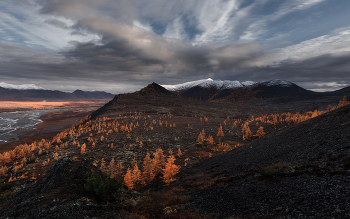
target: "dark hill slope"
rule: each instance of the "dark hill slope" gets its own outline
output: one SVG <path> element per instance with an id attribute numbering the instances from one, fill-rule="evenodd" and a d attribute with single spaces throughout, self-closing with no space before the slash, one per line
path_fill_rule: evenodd
<path id="1" fill-rule="evenodd" d="M 126 108 L 130 108 L 130 109 L 136 105 L 141 106 L 145 109 L 151 109 L 155 106 L 173 106 L 180 103 L 182 98 L 177 96 L 158 84 L 154 82 L 143 88 L 139 91 L 133 93 L 121 94 L 117 95 L 110 101 L 102 107 L 92 113 L 91 116 L 92 119 L 96 117 L 101 115 L 106 116 L 113 114 L 117 111 L 121 111 Z"/>
<path id="2" fill-rule="evenodd" d="M 167 95 L 174 96 L 174 94 L 166 89 L 160 85 L 154 82 L 151 84 L 150 84 L 144 88 L 137 92 L 136 92 L 137 94 L 146 95 Z"/>
<path id="3" fill-rule="evenodd" d="M 204 174 L 216 179 L 214 185 L 201 189 L 196 189 L 185 193 L 196 199 L 189 206 L 207 213 L 221 213 L 227 215 L 252 215 L 279 216 L 295 218 L 350 218 L 350 121 L 350 106 L 349 105 L 306 121 L 278 130 L 239 148 L 211 159 L 197 167 L 189 169 L 183 172 L 183 178 L 179 183 L 188 184 L 190 176 Z"/>
<path id="4" fill-rule="evenodd" d="M 185 98 L 201 100 L 205 101 L 216 95 L 216 94 L 221 91 L 215 88 L 216 87 L 206 88 L 198 86 L 196 86 L 181 92 L 180 91 L 180 95 Z M 225 89 L 228 90 L 230 89 Z"/>
<path id="5" fill-rule="evenodd" d="M 219 92 L 211 98 L 212 100 L 219 99 L 223 99 L 227 101 L 243 100 L 248 97 L 255 99 L 279 98 L 287 98 L 308 99 L 318 97 L 319 93 L 307 90 L 298 86 L 294 84 L 287 86 L 268 86 L 262 83 L 250 88 L 240 88 L 232 90 L 225 89 Z"/>

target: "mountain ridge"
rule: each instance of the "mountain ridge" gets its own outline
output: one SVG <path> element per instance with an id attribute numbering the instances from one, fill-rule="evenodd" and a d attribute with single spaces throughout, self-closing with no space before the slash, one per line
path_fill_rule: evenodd
<path id="1" fill-rule="evenodd" d="M 350 96 L 350 86 L 336 91 L 324 92 L 317 92 L 306 89 L 286 80 L 277 79 L 260 82 L 245 81 L 247 82 L 214 80 L 209 78 L 207 79 L 199 80 L 176 85 L 163 85 L 175 94 L 188 99 L 193 99 L 205 101 L 225 103 L 243 103 L 255 105 L 257 106 L 282 107 L 286 109 L 304 112 L 317 109 L 325 110 L 330 105 L 335 105 L 345 96 Z"/>
<path id="2" fill-rule="evenodd" d="M 32 89 L 18 89 L 6 88 L 0 87 L 0 100 L 5 101 L 40 101 L 47 100 L 45 101 L 56 100 L 54 101 L 61 100 L 66 100 L 89 99 L 111 99 L 116 95 L 102 91 L 88 91 L 76 90 L 70 93 L 56 90 Z"/>
<path id="3" fill-rule="evenodd" d="M 290 86 L 294 85 L 294 83 L 284 80 L 278 79 L 261 82 L 246 81 L 242 82 L 235 80 L 236 81 L 224 80 L 214 80 L 210 78 L 206 79 L 204 79 L 200 80 L 187 82 L 179 84 L 173 85 L 160 85 L 162 86 L 170 91 L 179 92 L 198 86 L 204 88 L 214 88 L 218 90 L 227 89 L 233 89 L 245 87 L 251 87 L 258 86 L 262 84 L 266 85 L 267 86 Z"/>

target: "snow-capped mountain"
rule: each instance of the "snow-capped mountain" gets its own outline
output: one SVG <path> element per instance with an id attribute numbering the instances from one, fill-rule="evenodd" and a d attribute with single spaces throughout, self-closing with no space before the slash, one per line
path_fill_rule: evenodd
<path id="1" fill-rule="evenodd" d="M 175 91 L 184 90 L 197 86 L 204 88 L 214 88 L 219 90 L 224 89 L 228 89 L 242 87 L 253 84 L 256 82 L 249 81 L 243 82 L 235 81 L 223 80 L 225 81 L 219 80 L 214 80 L 210 78 L 206 79 L 205 79 L 194 81 L 184 83 L 175 85 L 161 85 L 165 88 L 171 91 Z"/>
<path id="2" fill-rule="evenodd" d="M 175 85 L 161 85 L 168 90 L 173 91 L 180 91 L 189 89 L 197 86 L 203 88 L 213 88 L 217 90 L 230 89 L 241 88 L 245 87 L 266 86 L 272 87 L 273 86 L 277 86 L 286 87 L 291 86 L 294 84 L 288 81 L 278 79 L 274 80 L 270 80 L 265 82 L 261 82 L 245 81 L 245 82 L 225 80 L 214 80 L 210 78 L 206 79 L 194 81 L 193 81 Z"/>
<path id="3" fill-rule="evenodd" d="M 4 82 L 0 82 L 0 87 L 6 88 L 9 89 L 26 90 L 41 90 L 45 89 L 39 86 L 37 86 L 33 84 L 25 84 L 19 85 L 9 84 Z"/>
<path id="4" fill-rule="evenodd" d="M 202 80 L 193 81 L 175 85 L 161 85 L 172 92 L 185 98 L 214 101 L 219 100 L 225 102 L 244 101 L 253 99 L 276 98 L 292 98 L 309 97 L 312 92 L 304 89 L 291 82 L 285 80 L 277 79 L 260 82 L 249 81 L 241 82 L 236 80 L 232 81 L 228 80 L 214 80 L 210 78 Z"/>
<path id="5" fill-rule="evenodd" d="M 293 86 L 294 84 L 288 81 L 284 80 L 277 79 L 275 80 L 271 80 L 263 82 L 257 83 L 259 84 L 267 86 L 271 86 L 269 87 L 273 86 L 288 87 Z"/>
<path id="6" fill-rule="evenodd" d="M 180 84 L 172 85 L 160 85 L 170 91 L 186 90 L 187 89 L 200 85 L 200 84 L 213 81 L 211 78 L 207 78 L 209 79 L 204 79 L 200 80 L 192 81 Z"/>

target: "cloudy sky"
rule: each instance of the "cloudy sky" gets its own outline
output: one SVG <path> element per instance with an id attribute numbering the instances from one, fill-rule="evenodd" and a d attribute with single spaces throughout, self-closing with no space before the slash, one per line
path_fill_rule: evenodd
<path id="1" fill-rule="evenodd" d="M 254 81 L 261 81 L 273 79 L 286 79 L 305 88 L 319 91 L 339 89 L 350 85 L 350 1 L 346 0 L 154 0 L 0 0 L 0 82 L 15 84 L 35 84 L 44 88 L 71 91 L 76 89 L 91 90 L 102 90 L 114 93 L 120 93 L 134 91 L 154 81 L 163 84 L 174 84 L 208 78 L 225 80 Z"/>

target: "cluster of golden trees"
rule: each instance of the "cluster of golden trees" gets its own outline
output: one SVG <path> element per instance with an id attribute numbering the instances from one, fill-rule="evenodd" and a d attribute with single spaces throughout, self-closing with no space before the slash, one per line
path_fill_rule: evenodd
<path id="1" fill-rule="evenodd" d="M 117 180 L 123 179 L 126 186 L 130 189 L 132 189 L 139 185 L 145 185 L 151 182 L 159 176 L 161 176 L 163 180 L 167 184 L 175 180 L 174 177 L 180 170 L 180 166 L 175 164 L 175 158 L 170 149 L 169 155 L 166 159 L 162 149 L 159 148 L 153 155 L 153 159 L 148 151 L 142 163 L 142 168 L 139 168 L 138 164 L 135 158 L 132 162 L 131 166 L 128 167 L 125 174 L 123 175 L 124 171 L 124 167 L 122 162 L 116 163 L 113 158 L 110 163 L 107 167 L 103 159 L 102 160 L 100 169 L 105 172 L 111 175 L 111 177 Z M 177 154 L 177 156 L 181 156 L 182 153 L 179 147 Z"/>
<path id="2" fill-rule="evenodd" d="M 320 111 L 316 110 L 307 112 L 302 114 L 298 113 L 288 113 L 265 115 L 256 118 L 252 117 L 251 119 L 246 121 L 243 124 L 241 119 L 234 120 L 232 124 L 232 128 L 237 128 L 241 124 L 243 140 L 251 138 L 253 136 L 262 137 L 266 134 L 263 126 L 259 126 L 259 122 L 262 123 L 275 125 L 282 124 L 287 124 L 289 125 L 301 122 L 320 115 L 330 111 L 346 105 L 350 103 L 345 96 L 340 100 L 338 105 L 333 107 L 329 105 L 325 111 Z M 203 144 L 204 141 L 206 141 L 210 144 L 214 144 L 211 134 L 206 140 L 204 128 L 199 134 L 197 140 L 199 144 Z M 252 123 L 259 127 L 255 135 L 251 131 L 249 125 Z M 220 140 L 224 135 L 221 124 L 218 131 L 217 136 Z M 229 118 L 226 118 L 222 125 L 226 125 L 230 120 Z M 221 144 L 221 141 L 218 142 Z M 202 117 L 201 120 L 202 122 Z"/>
<path id="3" fill-rule="evenodd" d="M 51 141 L 48 141 L 44 139 L 40 140 L 42 141 L 38 141 L 31 143 L 33 144 L 21 144 L 15 147 L 15 149 L 2 153 L 0 153 L 0 163 L 5 164 L 11 162 L 11 160 L 23 158 L 31 156 L 34 150 L 37 150 L 39 155 L 40 154 L 41 154 L 43 150 L 46 150 L 50 148 L 51 146 Z"/>
<path id="4" fill-rule="evenodd" d="M 287 123 L 289 125 L 302 122 L 320 115 L 346 105 L 350 103 L 347 99 L 345 95 L 342 100 L 340 100 L 338 105 L 333 107 L 329 105 L 325 111 L 317 111 L 319 110 L 311 111 L 307 112 L 303 114 L 297 113 L 293 114 L 291 113 L 273 114 L 269 115 L 265 115 L 255 118 L 253 118 L 247 121 L 243 124 L 242 125 L 242 130 L 243 140 L 249 138 L 253 136 L 250 130 L 249 125 L 251 123 L 255 123 L 255 121 L 257 126 L 258 126 L 259 122 L 261 123 L 277 125 L 279 124 L 283 124 Z M 255 136 L 261 137 L 265 135 L 266 134 L 262 126 L 260 126 Z M 238 120 L 233 123 L 233 127 L 235 128 L 241 121 L 242 120 Z"/>

